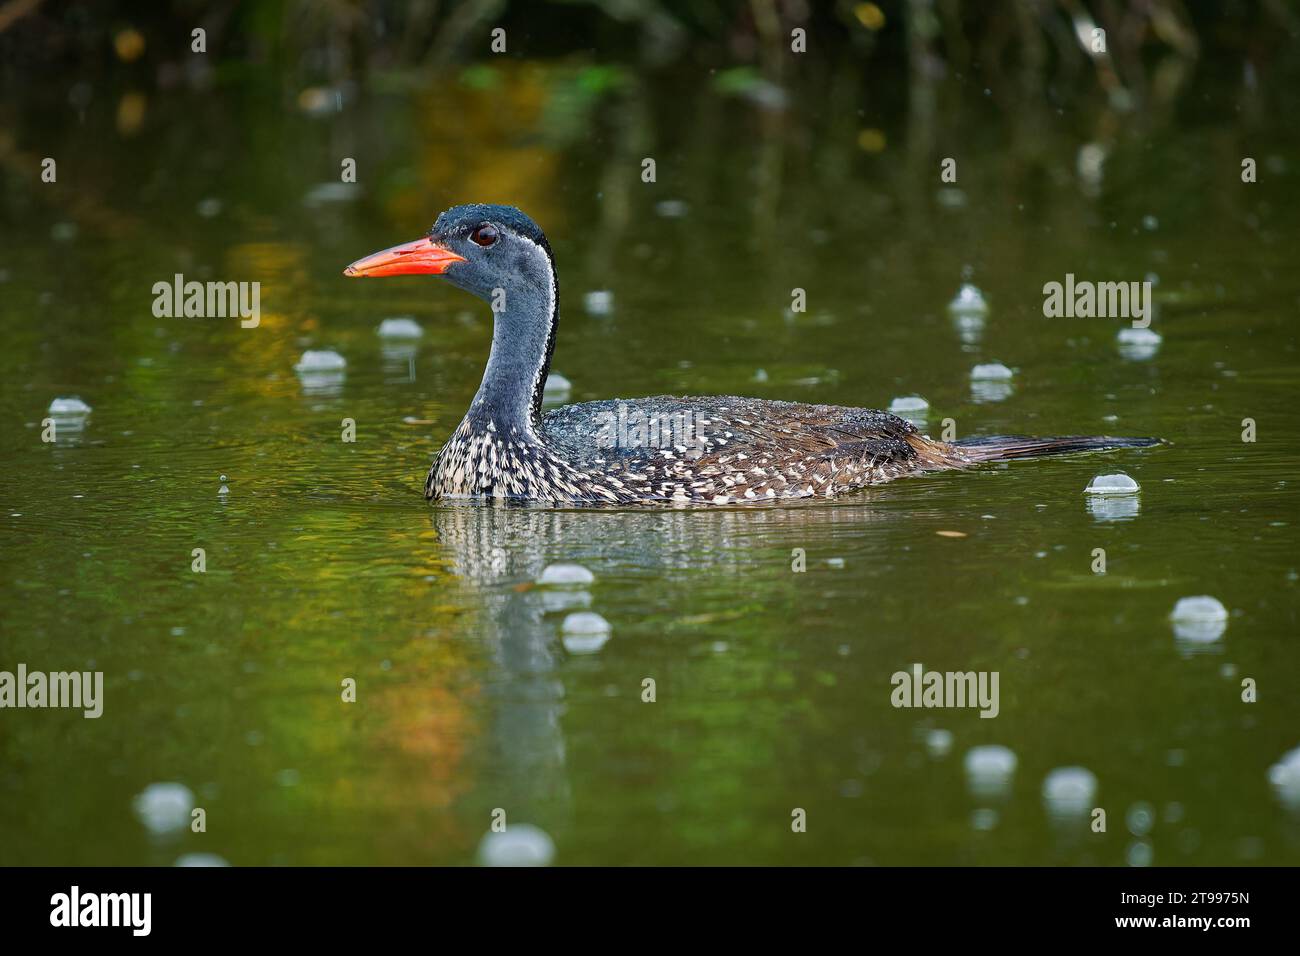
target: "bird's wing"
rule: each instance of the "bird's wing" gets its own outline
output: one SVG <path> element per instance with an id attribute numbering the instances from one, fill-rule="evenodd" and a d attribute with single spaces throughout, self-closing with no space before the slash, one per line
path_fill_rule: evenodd
<path id="1" fill-rule="evenodd" d="M 586 403 L 558 408 L 545 416 L 543 426 L 548 442 L 578 467 L 619 476 L 624 481 L 657 496 L 698 499 L 786 496 L 794 490 L 811 496 L 926 469 L 927 440 L 907 421 L 885 412 L 839 406 L 815 405 L 726 396 L 693 398 L 659 397 Z"/>

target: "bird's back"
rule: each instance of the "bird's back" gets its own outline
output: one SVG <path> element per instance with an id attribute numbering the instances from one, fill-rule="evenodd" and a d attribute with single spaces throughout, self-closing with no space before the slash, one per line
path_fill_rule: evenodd
<path id="1" fill-rule="evenodd" d="M 541 428 L 546 443 L 579 470 L 615 478 L 641 497 L 718 503 L 831 495 L 852 488 L 924 471 L 941 463 L 931 458 L 946 446 L 926 440 L 909 422 L 888 413 L 869 409 L 796 403 L 729 396 L 693 397 L 657 396 L 643 399 L 598 401 L 562 407 L 545 414 Z"/>

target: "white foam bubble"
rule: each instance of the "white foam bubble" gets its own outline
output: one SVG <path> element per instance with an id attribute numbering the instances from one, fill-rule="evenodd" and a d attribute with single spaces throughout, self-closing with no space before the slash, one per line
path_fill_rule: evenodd
<path id="1" fill-rule="evenodd" d="M 584 309 L 588 314 L 596 316 L 607 316 L 613 311 L 614 299 L 612 291 L 606 290 L 593 290 L 585 293 L 583 299 Z"/>
<path id="2" fill-rule="evenodd" d="M 988 311 L 988 305 L 982 292 L 974 285 L 970 283 L 964 283 L 948 305 L 949 312 L 956 314 L 977 314 L 982 315 Z"/>
<path id="3" fill-rule="evenodd" d="M 1117 334 L 1117 342 L 1121 356 L 1127 359 L 1140 361 L 1152 358 L 1158 351 L 1162 342 L 1162 336 L 1148 328 L 1142 328 L 1124 327 Z"/>
<path id="4" fill-rule="evenodd" d="M 610 638 L 611 630 L 609 622 L 596 612 L 580 611 L 567 615 L 561 626 L 563 645 L 568 652 L 574 654 L 586 654 L 598 652 Z"/>
<path id="5" fill-rule="evenodd" d="M 550 399 L 566 396 L 571 392 L 572 384 L 565 376 L 556 372 L 551 372 L 544 383 L 543 392 L 544 397 Z"/>
<path id="6" fill-rule="evenodd" d="M 347 364 L 346 359 L 338 353 L 331 350 L 307 350 L 302 355 L 299 361 L 295 366 L 295 370 L 299 372 L 314 372 L 337 371 L 345 368 Z"/>
<path id="7" fill-rule="evenodd" d="M 357 201 L 363 194 L 362 187 L 356 183 L 335 182 L 331 181 L 315 185 L 304 195 L 302 203 L 310 208 L 330 203 Z"/>
<path id="8" fill-rule="evenodd" d="M 1288 810 L 1300 812 L 1300 745 L 1285 754 L 1273 765 L 1269 768 L 1268 777 L 1276 797 Z"/>
<path id="9" fill-rule="evenodd" d="M 1002 797 L 1008 793 L 1018 761 L 1015 753 L 1003 745 L 981 745 L 973 748 L 965 753 L 964 764 L 968 787 L 972 795 L 978 798 Z"/>
<path id="10" fill-rule="evenodd" d="M 541 586 L 560 587 L 580 587 L 592 584 L 595 579 L 594 574 L 586 568 L 574 563 L 556 563 L 548 565 L 544 570 L 536 582 Z"/>
<path id="11" fill-rule="evenodd" d="M 1126 860 L 1129 866 L 1140 867 L 1150 866 L 1154 857 L 1154 849 L 1150 841 L 1136 840 L 1130 844 L 1126 850 Z"/>
<path id="12" fill-rule="evenodd" d="M 1132 495 L 1140 492 L 1140 486 L 1134 479 L 1123 473 L 1096 475 L 1085 489 L 1085 494 L 1110 496 L 1117 495 Z"/>
<path id="13" fill-rule="evenodd" d="M 152 783 L 133 799 L 133 808 L 137 817 L 150 833 L 160 836 L 169 835 L 185 830 L 191 822 L 191 813 L 194 807 L 194 797 L 192 792 L 182 784 L 173 782 Z"/>
<path id="14" fill-rule="evenodd" d="M 55 417 L 79 417 L 87 415 L 92 411 L 90 406 L 77 396 L 57 397 L 50 403 L 48 414 Z"/>
<path id="15" fill-rule="evenodd" d="M 1212 596 L 1198 595 L 1179 599 L 1170 615 L 1171 621 L 1177 638 L 1189 645 L 1210 644 L 1219 640 L 1225 631 L 1228 623 L 1228 612 L 1222 603 Z"/>
<path id="16" fill-rule="evenodd" d="M 1150 833 L 1156 820 L 1156 813 L 1154 807 L 1148 802 L 1139 802 L 1130 806 L 1126 812 L 1125 820 L 1130 833 L 1137 837 L 1143 837 Z"/>
<path id="17" fill-rule="evenodd" d="M 1058 819 L 1071 819 L 1084 816 L 1093 808 L 1097 787 L 1097 778 L 1091 771 L 1079 766 L 1067 766 L 1053 769 L 1046 777 L 1042 787 L 1042 796 L 1050 817 Z"/>
<path id="18" fill-rule="evenodd" d="M 411 317 L 386 317 L 376 329 L 377 335 L 387 338 L 406 339 L 419 338 L 424 334 L 420 325 Z"/>
<path id="19" fill-rule="evenodd" d="M 1001 363 L 986 363 L 976 365 L 971 371 L 970 376 L 973 381 L 1004 381 L 1012 379 L 1014 375 L 1013 370 Z"/>
<path id="20" fill-rule="evenodd" d="M 903 396 L 894 398 L 890 403 L 889 411 L 895 414 L 914 413 L 926 411 L 930 408 L 928 401 L 919 396 Z"/>
<path id="21" fill-rule="evenodd" d="M 950 752 L 954 738 L 952 732 L 944 729 L 932 729 L 926 735 L 925 741 L 927 749 L 932 757 L 939 758 L 946 756 Z"/>
<path id="22" fill-rule="evenodd" d="M 531 866 L 549 866 L 555 856 L 555 846 L 551 837 L 543 830 L 534 824 L 509 824 L 503 832 L 490 832 L 483 837 L 479 845 L 477 856 L 480 865 L 495 867 Z"/>
<path id="23" fill-rule="evenodd" d="M 1180 598 L 1176 603 L 1171 615 L 1171 619 L 1193 622 L 1226 622 L 1228 618 L 1228 612 L 1225 606 L 1217 599 L 1208 595 L 1200 595 Z"/>
<path id="24" fill-rule="evenodd" d="M 987 808 L 977 808 L 972 812 L 970 820 L 973 829 L 983 832 L 987 832 L 993 830 L 997 825 L 999 821 L 999 814 L 995 809 Z"/>

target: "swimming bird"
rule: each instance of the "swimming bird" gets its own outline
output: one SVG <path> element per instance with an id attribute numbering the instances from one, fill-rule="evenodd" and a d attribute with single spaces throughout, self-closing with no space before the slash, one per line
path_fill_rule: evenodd
<path id="1" fill-rule="evenodd" d="M 466 204 L 442 212 L 426 237 L 376 253 L 350 264 L 343 274 L 354 277 L 436 274 L 493 305 L 493 340 L 481 385 L 459 425 L 437 455 L 424 486 L 426 498 L 532 501 L 556 504 L 692 503 L 714 505 L 831 496 L 902 477 L 1019 458 L 1157 444 L 1157 439 L 1073 436 L 1046 438 L 1000 436 L 945 442 L 922 435 L 912 423 L 885 411 L 728 396 L 694 397 L 661 396 L 588 402 L 542 412 L 543 391 L 555 345 L 559 316 L 559 287 L 553 252 L 541 229 L 519 209 L 504 205 Z"/>

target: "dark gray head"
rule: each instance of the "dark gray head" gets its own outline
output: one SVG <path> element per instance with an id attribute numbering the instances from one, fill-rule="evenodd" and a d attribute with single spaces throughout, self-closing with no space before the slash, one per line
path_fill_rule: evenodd
<path id="1" fill-rule="evenodd" d="M 465 262 L 452 264 L 444 274 L 451 283 L 488 301 L 496 311 L 502 311 L 501 290 L 505 293 L 507 311 L 511 311 L 510 293 L 528 294 L 530 289 L 549 301 L 554 280 L 554 264 L 552 251 L 541 229 L 526 215 L 514 207 L 488 204 L 467 204 L 454 207 L 441 214 L 430 231 L 429 239 L 464 258 Z"/>
<path id="2" fill-rule="evenodd" d="M 505 205 L 467 204 L 454 207 L 441 214 L 425 238 L 389 248 L 352 263 L 344 272 L 350 277 L 370 277 L 421 274 L 443 274 L 453 284 L 492 302 L 495 291 L 519 286 L 521 280 L 539 290 L 547 290 L 553 279 L 554 268 L 552 251 L 541 229 L 519 209 Z"/>
<path id="3" fill-rule="evenodd" d="M 495 326 L 492 352 L 476 404 L 513 415 L 522 412 L 535 421 L 540 414 L 541 394 L 553 350 L 558 319 L 558 285 L 551 249 L 541 229 L 519 209 L 505 205 L 467 204 L 451 208 L 440 215 L 426 237 L 375 254 L 353 263 L 344 274 L 357 277 L 426 274 L 443 275 L 449 282 L 486 300 L 493 309 Z"/>

